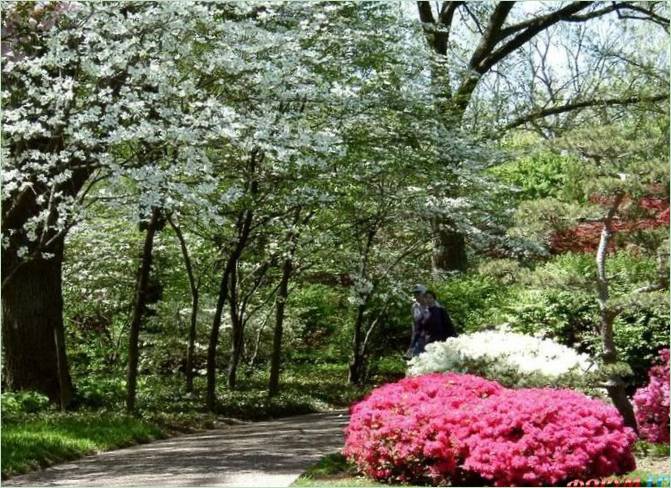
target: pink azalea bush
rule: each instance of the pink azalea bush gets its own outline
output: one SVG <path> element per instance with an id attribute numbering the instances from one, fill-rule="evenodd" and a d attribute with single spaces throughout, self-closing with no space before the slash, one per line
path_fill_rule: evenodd
<path id="1" fill-rule="evenodd" d="M 465 439 L 468 452 L 463 467 L 500 486 L 544 486 L 561 484 L 573 479 L 586 479 L 625 473 L 636 468 L 631 449 L 637 437 L 632 430 L 625 427 L 617 410 L 601 401 L 588 398 L 584 394 L 569 390 L 551 389 L 505 390 L 494 397 L 480 402 L 471 413 L 470 433 Z"/>
<path id="2" fill-rule="evenodd" d="M 463 428 L 466 411 L 479 401 L 501 391 L 502 387 L 497 383 L 470 375 L 451 373 L 435 373 L 416 377 L 411 377 L 377 388 L 365 399 L 352 407 L 350 423 L 346 430 L 345 456 L 355 461 L 361 472 L 377 480 L 404 482 L 432 482 L 452 476 L 463 453 L 463 443 L 459 442 L 460 433 L 454 429 Z"/>
<path id="3" fill-rule="evenodd" d="M 669 443 L 669 416 L 670 412 L 669 393 L 670 369 L 669 358 L 669 349 L 665 349 L 660 352 L 660 359 L 659 364 L 649 369 L 649 384 L 645 387 L 638 390 L 634 396 L 634 401 L 639 432 L 642 438 L 655 443 Z"/>
<path id="4" fill-rule="evenodd" d="M 542 485 L 559 484 L 575 478 L 588 478 L 623 473 L 636 468 L 631 449 L 636 434 L 625 426 L 616 410 L 600 401 L 569 390 L 545 389 L 506 389 L 497 383 L 471 375 L 454 373 L 434 373 L 405 379 L 376 389 L 365 399 L 352 407 L 350 423 L 346 430 L 345 456 L 356 464 L 362 473 L 380 481 L 442 484 L 448 481 L 479 480 L 499 485 Z"/>

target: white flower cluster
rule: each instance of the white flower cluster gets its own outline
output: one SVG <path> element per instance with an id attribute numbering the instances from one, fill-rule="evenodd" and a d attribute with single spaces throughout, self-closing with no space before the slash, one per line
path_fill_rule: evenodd
<path id="1" fill-rule="evenodd" d="M 480 374 L 494 379 L 516 377 L 535 376 L 547 379 L 551 382 L 564 375 L 571 374 L 583 375 L 590 367 L 591 362 L 589 357 L 551 340 L 505 331 L 483 331 L 448 339 L 443 342 L 437 342 L 427 345 L 426 352 L 411 360 L 409 370 L 409 375 L 419 375 L 432 372 L 454 371 Z"/>

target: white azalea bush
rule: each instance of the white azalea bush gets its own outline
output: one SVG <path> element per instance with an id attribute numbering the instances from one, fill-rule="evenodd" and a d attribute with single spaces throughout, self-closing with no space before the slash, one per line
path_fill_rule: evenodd
<path id="1" fill-rule="evenodd" d="M 457 372 L 473 374 L 497 381 L 506 386 L 513 387 L 527 387 L 558 386 L 584 389 L 587 382 L 587 374 L 593 367 L 593 363 L 588 356 L 550 340 L 506 331 L 482 331 L 428 344 L 425 352 L 410 360 L 408 375 L 416 376 L 434 372 Z"/>

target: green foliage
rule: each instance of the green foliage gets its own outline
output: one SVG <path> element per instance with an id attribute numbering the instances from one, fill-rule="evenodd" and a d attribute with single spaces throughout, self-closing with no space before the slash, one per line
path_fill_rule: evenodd
<path id="1" fill-rule="evenodd" d="M 347 461 L 341 453 L 327 454 L 315 464 L 307 469 L 291 486 L 376 486 L 380 484 L 361 477 L 357 476 L 356 467 Z"/>
<path id="2" fill-rule="evenodd" d="M 599 310 L 593 283 L 597 265 L 593 256 L 586 254 L 568 254 L 555 257 L 524 276 L 518 292 L 511 297 L 504 307 L 506 318 L 512 329 L 527 334 L 541 334 L 593 356 L 598 358 L 602 348 L 599 327 Z M 659 349 L 668 343 L 668 296 L 666 292 L 641 296 L 635 305 L 626 306 L 614 322 L 614 338 L 620 360 L 628 364 L 634 372 L 634 383 L 639 385 L 646 381 L 646 373 Z M 608 258 L 608 274 L 611 278 L 611 296 L 614 303 L 629 297 L 632 290 L 652 282 L 656 279 L 656 263 L 654 258 L 619 251 Z"/>
<path id="3" fill-rule="evenodd" d="M 397 355 L 379 357 L 375 359 L 370 366 L 371 370 L 369 381 L 373 384 L 379 384 L 400 379 L 404 377 L 406 373 L 407 365 L 405 359 L 399 354 Z"/>
<path id="4" fill-rule="evenodd" d="M 430 285 L 438 295 L 438 300 L 447 310 L 456 326 L 458 332 L 470 332 L 498 324 L 504 320 L 499 310 L 514 290 L 514 286 L 506 284 L 509 278 L 504 274 L 502 282 L 494 276 L 475 273 L 459 275 L 447 281 Z"/>
<path id="5" fill-rule="evenodd" d="M 597 334 L 597 306 L 593 297 L 568 291 L 551 289 L 544 290 L 530 289 L 522 289 L 517 295 L 506 307 L 508 313 L 506 318 L 512 329 L 529 335 L 538 334 L 553 338 L 564 345 L 576 347 L 585 353 L 585 346 L 580 347 L 587 336 Z"/>
<path id="6" fill-rule="evenodd" d="M 668 444 L 657 444 L 648 442 L 643 440 L 638 440 L 634 446 L 634 451 L 637 456 L 645 457 L 653 457 L 664 458 L 668 459 L 670 455 L 670 448 Z"/>
<path id="7" fill-rule="evenodd" d="M 518 201 L 548 198 L 569 199 L 576 194 L 576 177 L 579 173 L 579 165 L 575 159 L 557 154 L 546 150 L 540 150 L 532 154 L 523 156 L 509 163 L 495 167 L 491 171 L 494 175 L 515 188 L 516 197 Z"/>
<path id="8" fill-rule="evenodd" d="M 510 285 L 515 283 L 518 279 L 522 269 L 518 261 L 510 259 L 493 259 L 489 260 L 484 260 L 478 267 L 478 273 L 484 277 L 489 277 L 494 279 L 504 285 Z"/>
<path id="9" fill-rule="evenodd" d="M 40 393 L 31 391 L 21 391 L 17 392 L 4 392 L 1 396 L 1 403 L 2 419 L 3 423 L 10 420 L 25 414 L 31 414 L 41 412 L 45 412 L 50 409 L 50 403 L 48 397 Z"/>
<path id="10" fill-rule="evenodd" d="M 346 344 L 334 340 L 346 325 L 350 317 L 347 308 L 346 295 L 335 287 L 319 284 L 306 284 L 291 294 L 289 298 L 288 309 L 289 315 L 288 319 L 291 336 L 294 340 L 293 347 L 290 348 L 290 353 L 296 360 L 301 352 L 310 352 L 317 348 L 322 351 L 320 358 L 326 360 L 343 360 L 347 353 Z"/>
<path id="11" fill-rule="evenodd" d="M 95 408 L 115 406 L 121 407 L 126 397 L 126 382 L 123 377 L 115 376 L 108 377 L 93 375 L 87 375 L 79 378 L 76 384 L 76 389 L 74 401 L 75 405 L 84 407 Z"/>

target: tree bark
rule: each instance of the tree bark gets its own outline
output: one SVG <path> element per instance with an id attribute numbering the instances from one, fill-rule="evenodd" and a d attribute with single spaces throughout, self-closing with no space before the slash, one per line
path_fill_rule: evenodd
<path id="1" fill-rule="evenodd" d="M 186 387 L 186 393 L 193 393 L 193 361 L 197 328 L 197 320 L 199 301 L 199 287 L 194 276 L 192 263 L 185 240 L 180 228 L 175 223 L 172 218 L 168 219 L 179 241 L 182 254 L 189 282 L 192 299 L 188 340 L 185 369 Z"/>
<path id="2" fill-rule="evenodd" d="M 12 253 L 2 251 L 3 283 L 7 269 L 15 269 L 14 273 L 3 289 L 2 298 L 2 335 L 4 351 L 4 375 L 8 390 L 33 390 L 45 394 L 51 401 L 59 404 L 62 409 L 66 408 L 72 398 L 73 389 L 69 372 L 64 337 L 62 288 L 63 240 L 61 236 L 48 251 L 54 256 L 50 259 L 36 258 L 19 265 Z"/>
<path id="3" fill-rule="evenodd" d="M 624 197 L 624 193 L 618 193 L 604 221 L 596 257 L 597 271 L 597 289 L 600 314 L 600 324 L 602 343 L 602 359 L 605 366 L 617 364 L 617 353 L 614 341 L 613 323 L 619 311 L 612 308 L 609 303 L 609 285 L 606 270 L 606 260 L 609 242 L 613 233 L 612 222 Z M 625 424 L 637 432 L 637 423 L 632 405 L 626 394 L 625 383 L 619 375 L 612 373 L 607 378 L 606 388 L 613 403 L 623 418 Z"/>
<path id="4" fill-rule="evenodd" d="M 236 224 L 237 233 L 236 240 L 224 270 L 220 284 L 218 300 L 209 340 L 207 364 L 207 381 L 206 406 L 209 411 L 214 411 L 216 404 L 216 354 L 223 310 L 228 293 L 229 280 L 247 244 L 251 231 L 254 214 L 253 208 L 246 208 L 240 212 Z M 250 155 L 248 168 L 246 194 L 254 200 L 258 192 L 258 182 L 256 178 L 257 165 L 263 162 L 265 156 L 263 152 L 253 148 Z"/>
<path id="5" fill-rule="evenodd" d="M 207 364 L 207 382 L 206 405 L 209 411 L 214 411 L 216 404 L 216 355 L 223 311 L 229 292 L 230 281 L 242 253 L 247 243 L 253 218 L 253 212 L 250 210 L 245 210 L 240 215 L 236 225 L 238 229 L 237 242 L 226 263 L 220 284 L 218 299 L 209 340 Z M 229 387 L 230 383 L 231 372 L 229 367 Z"/>
<path id="6" fill-rule="evenodd" d="M 230 292 L 229 300 L 231 324 L 232 326 L 231 333 L 231 345 L 229 363 L 227 375 L 227 379 L 228 385 L 231 390 L 235 389 L 237 380 L 237 371 L 241 358 L 244 339 L 242 321 L 238 309 L 237 274 L 237 270 L 234 266 L 230 275 L 229 294 Z"/>
<path id="7" fill-rule="evenodd" d="M 365 312 L 372 290 L 370 290 L 364 299 L 362 303 L 358 306 L 357 315 L 354 326 L 354 331 L 352 343 L 352 350 L 353 354 L 352 359 L 349 365 L 348 382 L 351 384 L 360 385 L 363 381 L 365 365 L 365 352 L 363 347 L 364 337 L 363 325 Z M 364 245 L 359 272 L 361 278 L 366 279 L 368 275 L 369 257 L 373 246 L 373 242 L 377 232 L 377 223 L 369 227 Z"/>
<path id="8" fill-rule="evenodd" d="M 139 353 L 139 334 L 145 310 L 146 302 L 146 297 L 150 274 L 152 259 L 152 253 L 155 234 L 159 223 L 160 215 L 160 210 L 155 207 L 152 211 L 151 219 L 147 228 L 142 253 L 140 266 L 136 283 L 135 301 L 130 328 L 129 339 L 127 390 L 126 408 L 129 413 L 135 412 Z"/>
<path id="9" fill-rule="evenodd" d="M 207 381 L 206 404 L 207 409 L 211 412 L 215 411 L 216 401 L 216 355 L 223 310 L 228 293 L 228 288 L 231 260 L 229 259 L 220 282 L 218 298 L 209 340 L 207 362 Z"/>
<path id="10" fill-rule="evenodd" d="M 468 265 L 467 260 L 465 238 L 463 234 L 455 230 L 450 229 L 451 223 L 448 218 L 440 217 L 434 217 L 431 223 L 434 242 L 432 253 L 432 267 L 434 275 L 439 275 L 443 272 L 448 271 L 464 271 Z"/>
<path id="11" fill-rule="evenodd" d="M 285 307 L 288 296 L 288 286 L 293 270 L 293 261 L 290 256 L 284 262 L 282 275 L 277 295 L 275 322 L 270 370 L 269 387 L 268 391 L 270 396 L 276 395 L 279 391 L 279 381 L 281 366 L 281 354 L 283 331 L 283 325 L 285 313 Z"/>
<path id="12" fill-rule="evenodd" d="M 363 329 L 363 321 L 365 308 L 365 304 L 358 307 L 357 316 L 355 323 L 353 341 L 353 358 L 349 365 L 348 382 L 354 385 L 361 385 L 363 381 L 363 376 L 365 363 L 365 359 L 362 346 L 364 338 Z"/>
<path id="13" fill-rule="evenodd" d="M 52 196 L 61 192 L 75 198 L 90 176 L 90 169 L 84 168 L 72 171 L 71 177 L 65 182 L 51 186 L 35 181 L 28 189 L 2 201 L 2 235 L 8 239 L 8 246 L 2 249 L 2 335 L 4 351 L 4 374 L 8 388 L 14 390 L 33 390 L 43 393 L 64 410 L 72 399 L 73 390 L 67 359 L 63 318 L 62 269 L 65 237 L 68 227 L 56 229 L 55 224 L 58 219 L 58 202 L 61 197 L 52 201 Z M 41 234 L 39 240 L 30 239 L 23 225 L 43 211 L 48 211 L 46 226 L 38 230 Z M 38 196 L 47 197 L 47 207 L 38 203 Z M 22 248 L 28 250 L 26 255 L 20 257 L 17 251 Z M 41 141 L 33 143 L 34 148 L 41 149 Z M 52 254 L 49 259 L 43 258 L 43 253 Z"/>

